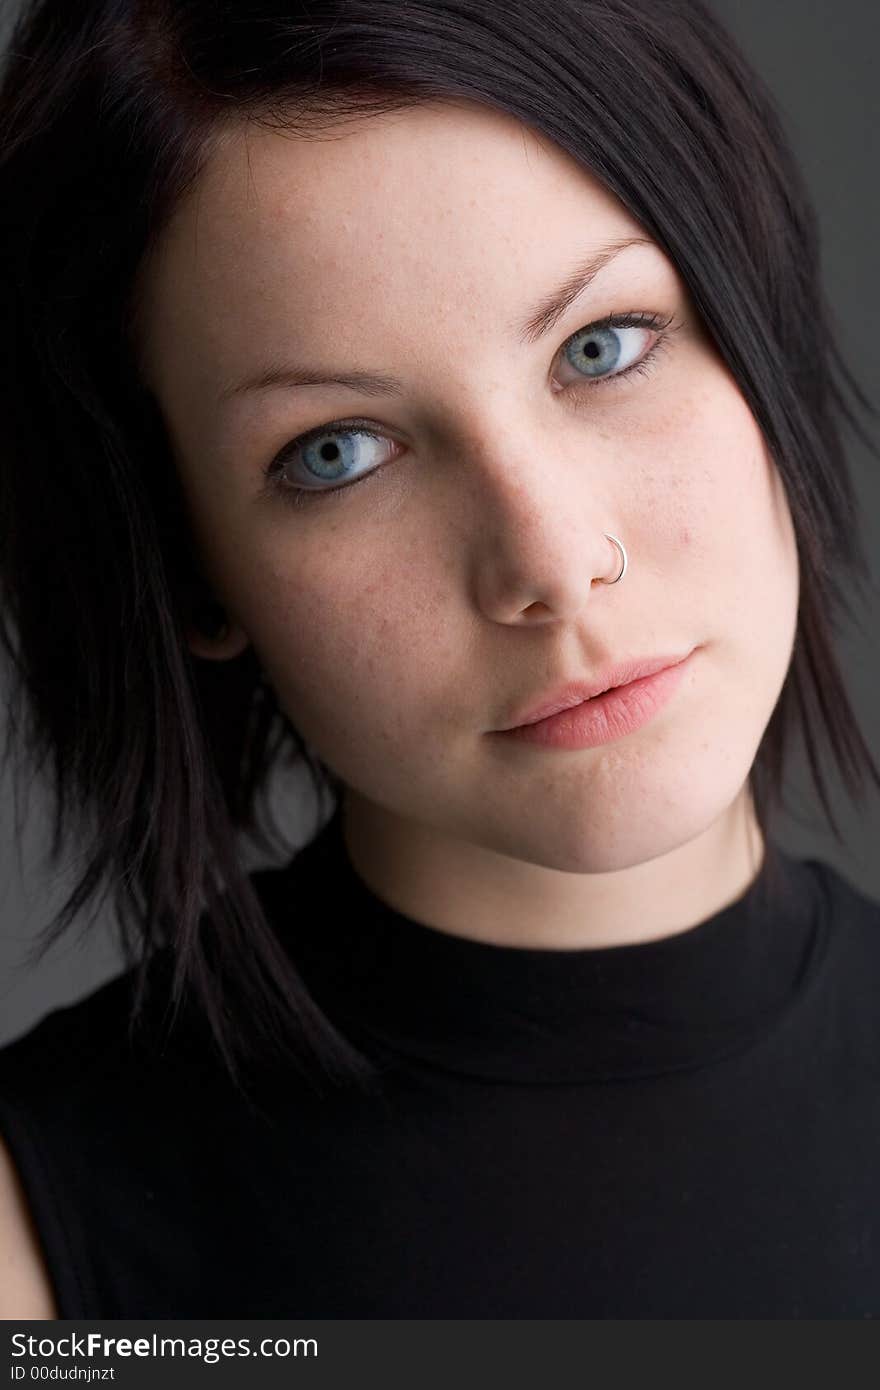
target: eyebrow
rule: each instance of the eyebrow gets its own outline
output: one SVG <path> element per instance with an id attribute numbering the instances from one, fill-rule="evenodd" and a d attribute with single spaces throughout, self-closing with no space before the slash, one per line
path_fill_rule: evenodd
<path id="1" fill-rule="evenodd" d="M 312 385 L 341 385 L 368 395 L 381 396 L 402 395 L 406 387 L 399 379 L 381 373 L 363 370 L 341 371 L 301 367 L 288 363 L 271 364 L 258 374 L 224 388 L 217 399 L 222 402 L 243 393 Z M 560 285 L 541 300 L 522 321 L 517 321 L 510 325 L 519 342 L 525 345 L 534 344 L 549 332 L 570 306 L 587 288 L 602 269 L 624 250 L 633 245 L 653 245 L 651 238 L 636 236 L 610 243 L 573 268 Z"/>

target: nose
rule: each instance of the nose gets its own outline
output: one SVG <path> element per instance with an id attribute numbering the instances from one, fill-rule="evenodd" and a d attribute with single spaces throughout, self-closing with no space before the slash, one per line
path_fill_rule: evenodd
<path id="1" fill-rule="evenodd" d="M 613 504 L 604 500 L 603 470 L 593 454 L 581 470 L 567 458 L 551 471 L 527 462 L 490 460 L 484 453 L 480 473 L 479 523 L 473 537 L 473 582 L 477 607 L 491 621 L 509 624 L 570 623 L 581 616 L 586 603 L 599 601 L 604 589 L 621 579 L 628 559 L 623 542 L 618 549 L 618 527 Z"/>

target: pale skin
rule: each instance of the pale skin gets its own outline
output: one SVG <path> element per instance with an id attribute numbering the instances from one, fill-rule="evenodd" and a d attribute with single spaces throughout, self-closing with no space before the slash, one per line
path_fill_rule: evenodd
<path id="1" fill-rule="evenodd" d="M 227 661 L 252 644 L 282 706 L 310 744 L 344 780 L 344 839 L 354 867 L 377 895 L 413 919 L 452 933 L 509 946 L 563 948 L 634 944 L 687 930 L 740 897 L 759 871 L 764 847 L 745 781 L 785 680 L 795 637 L 799 584 L 796 538 L 784 490 L 750 411 L 701 322 L 678 271 L 626 209 L 567 154 L 510 118 L 470 103 L 449 101 L 353 123 L 323 142 L 233 128 L 170 223 L 144 275 L 143 373 L 164 417 L 190 512 L 200 565 L 232 625 L 216 642 L 189 628 L 194 653 Z M 625 738 L 578 752 L 500 745 L 488 734 L 549 686 L 627 656 L 696 650 L 684 681 L 658 717 Z M 617 381 L 585 377 L 563 349 L 603 315 L 635 311 L 671 324 L 652 364 Z M 337 421 L 356 477 L 380 473 L 333 496 L 321 496 L 315 451 L 286 449 L 285 483 L 312 486 L 301 507 L 262 491 L 264 469 L 298 435 Z M 20 1298 L 44 1318 L 50 1295 L 19 1193 L 0 1167 L 0 1236 L 18 1242 Z M 541 338 L 526 343 L 515 327 L 586 258 L 630 239 Z M 224 390 L 275 365 L 296 363 L 323 377 L 362 369 L 398 379 L 395 395 L 335 384 L 275 387 L 223 397 Z M 628 327 L 614 342 L 636 364 L 661 339 L 658 330 Z M 610 586 L 619 558 L 604 533 L 620 536 L 630 555 L 626 576 Z"/>
<path id="2" fill-rule="evenodd" d="M 171 225 L 145 278 L 144 369 L 172 439 L 205 573 L 233 622 L 226 640 L 214 644 L 192 632 L 193 651 L 223 661 L 252 643 L 284 709 L 344 784 L 346 846 L 361 877 L 398 910 L 445 931 L 514 946 L 572 947 L 636 942 L 683 930 L 735 900 L 754 877 L 764 852 L 745 782 L 792 656 L 798 596 L 797 548 L 787 501 L 750 410 L 699 321 L 679 273 L 651 240 L 620 250 L 542 339 L 525 345 L 514 328 L 578 263 L 607 245 L 647 234 L 619 202 L 558 148 L 504 115 L 467 103 L 435 103 L 342 127 L 327 141 L 251 131 L 230 136 Z M 699 648 L 676 698 L 645 728 L 601 747 L 568 752 L 502 747 L 486 733 L 562 676 L 590 673 L 621 656 Z M 381 439 L 345 435 L 355 476 L 382 472 L 331 497 L 308 493 L 302 508 L 260 493 L 263 469 L 298 435 L 331 422 L 364 420 Z M 562 353 L 567 339 L 605 314 L 632 311 L 672 318 L 674 329 L 649 373 L 597 384 Z M 269 363 L 308 366 L 323 376 L 361 368 L 398 379 L 395 396 L 332 384 L 269 388 L 218 400 L 226 386 L 257 376 Z M 326 487 L 312 454 L 288 449 L 285 483 Z M 659 335 L 631 327 L 617 342 L 637 361 Z M 631 561 L 622 583 L 610 586 L 618 557 L 603 532 L 623 538 Z"/>

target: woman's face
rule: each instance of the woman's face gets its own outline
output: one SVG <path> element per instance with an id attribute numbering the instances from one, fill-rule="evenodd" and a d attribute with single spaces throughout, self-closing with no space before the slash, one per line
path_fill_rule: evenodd
<path id="1" fill-rule="evenodd" d="M 597 873 L 647 861 L 701 835 L 738 799 L 786 675 L 795 634 L 799 582 L 795 538 L 783 490 L 745 401 L 702 328 L 679 273 L 623 206 L 564 152 L 505 115 L 464 102 L 438 103 L 348 125 L 322 141 L 249 131 L 215 152 L 193 194 L 178 210 L 145 277 L 145 372 L 169 427 L 206 577 L 245 636 L 216 654 L 230 656 L 249 638 L 284 709 L 308 742 L 363 802 L 396 819 L 548 868 Z M 649 724 L 608 744 L 569 752 L 489 737 L 550 687 L 628 657 L 696 651 L 673 698 Z M 631 238 L 541 335 L 523 327 L 576 267 Z M 627 574 L 611 586 L 618 559 L 604 532 L 620 537 L 629 553 Z M 638 314 L 640 324 L 583 332 L 608 314 Z M 296 437 L 332 425 L 332 438 L 295 444 Z M 276 458 L 282 473 L 272 491 L 263 474 Z M 332 380 L 368 372 L 383 382 Z"/>

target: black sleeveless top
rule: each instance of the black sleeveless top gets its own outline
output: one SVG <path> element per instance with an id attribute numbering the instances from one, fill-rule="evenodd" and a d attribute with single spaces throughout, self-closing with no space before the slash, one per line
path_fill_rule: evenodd
<path id="1" fill-rule="evenodd" d="M 132 1052 L 125 1039 L 131 975 L 127 972 L 0 1050 L 0 1124 L 33 1210 L 63 1318 L 304 1317 L 331 1318 L 872 1318 L 880 1316 L 880 908 L 822 861 L 794 859 L 770 844 L 764 869 L 742 898 L 697 926 L 652 942 L 588 949 L 528 949 L 481 943 L 403 917 L 371 893 L 348 861 L 337 811 L 315 840 L 284 868 L 257 871 L 252 879 L 315 1000 L 344 1034 L 386 1068 L 381 1098 L 341 1089 L 321 1098 L 295 1078 L 274 1082 L 269 1113 L 258 1118 L 236 1098 L 214 1056 Z M 768 895 L 767 864 L 773 860 L 781 876 Z"/>

